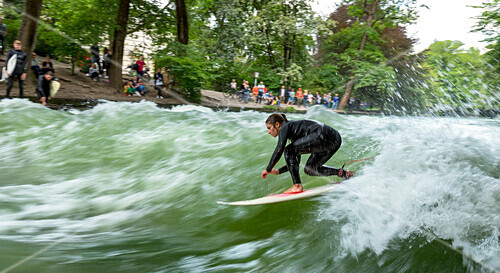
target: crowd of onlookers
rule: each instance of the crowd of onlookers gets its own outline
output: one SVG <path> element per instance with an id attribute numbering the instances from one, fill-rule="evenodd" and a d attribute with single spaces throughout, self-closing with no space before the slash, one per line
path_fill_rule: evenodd
<path id="1" fill-rule="evenodd" d="M 269 91 L 262 81 L 250 90 L 248 81 L 243 80 L 238 91 L 236 80 L 234 78 L 230 84 L 230 92 L 239 96 L 246 103 L 251 100 L 260 104 L 282 106 L 302 106 L 305 108 L 315 105 L 321 105 L 332 109 L 337 110 L 339 105 L 340 99 L 339 94 L 326 93 L 322 95 L 318 92 L 313 92 L 299 88 L 296 91 L 295 88 L 285 88 L 285 86 L 281 86 L 279 90 L 275 92 Z M 366 110 L 368 105 L 366 102 L 362 102 L 358 99 L 351 97 L 348 102 L 349 110 L 357 110 L 362 109 Z"/>

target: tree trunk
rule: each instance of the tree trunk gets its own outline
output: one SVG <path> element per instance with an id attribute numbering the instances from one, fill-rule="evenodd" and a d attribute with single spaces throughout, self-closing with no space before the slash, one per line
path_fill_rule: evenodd
<path id="1" fill-rule="evenodd" d="M 116 22 L 117 24 L 114 33 L 114 39 L 112 45 L 111 57 L 110 82 L 112 87 L 119 92 L 123 91 L 122 90 L 122 66 L 124 50 L 124 41 L 126 36 L 127 24 L 129 15 L 130 3 L 131 0 L 120 0 L 120 6 Z"/>
<path id="2" fill-rule="evenodd" d="M 188 44 L 189 40 L 189 36 L 188 21 L 186 8 L 185 1 L 183 0 L 175 0 L 176 7 L 177 27 L 177 33 L 178 41 L 183 44 Z"/>
<path id="3" fill-rule="evenodd" d="M 39 21 L 42 8 L 42 0 L 26 0 L 25 11 L 22 23 L 18 33 L 17 40 L 20 40 L 23 44 L 23 49 L 27 54 L 28 57 L 27 62 L 30 63 L 32 53 L 36 44 L 36 39 Z M 30 70 L 26 71 L 29 72 Z"/>
<path id="4" fill-rule="evenodd" d="M 356 79 L 351 77 L 346 85 L 345 92 L 339 104 L 339 110 L 344 110 L 348 103 L 348 101 L 351 96 L 352 92 L 354 88 L 354 84 Z M 380 1 L 375 1 L 372 3 L 367 4 L 364 10 L 367 15 L 367 18 L 365 22 L 367 28 L 371 28 L 375 18 L 375 14 L 376 8 Z M 367 40 L 367 32 L 365 31 L 362 38 L 358 52 L 356 58 L 359 59 L 361 51 L 365 48 Z"/>
<path id="5" fill-rule="evenodd" d="M 272 45 L 269 38 L 269 28 L 266 26 L 265 32 L 266 36 L 266 44 L 267 52 L 271 66 L 273 69 L 276 68 L 276 61 L 275 63 L 273 52 Z"/>
<path id="6" fill-rule="evenodd" d="M 351 79 L 347 82 L 346 87 L 346 89 L 340 101 L 338 109 L 340 110 L 344 110 L 346 107 L 348 103 L 350 97 L 353 90 L 354 84 L 355 79 Z"/>

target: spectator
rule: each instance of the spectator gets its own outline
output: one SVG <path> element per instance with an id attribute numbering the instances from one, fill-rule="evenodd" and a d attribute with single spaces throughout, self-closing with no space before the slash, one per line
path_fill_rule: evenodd
<path id="1" fill-rule="evenodd" d="M 145 95 L 146 89 L 145 91 L 145 86 L 143 85 L 141 80 L 139 79 L 138 79 L 137 75 L 134 75 L 132 79 L 130 80 L 131 84 L 132 87 L 135 88 L 136 92 L 136 94 Z"/>
<path id="2" fill-rule="evenodd" d="M 36 88 L 36 92 L 41 102 L 44 107 L 47 103 L 48 99 L 50 96 L 50 85 L 53 79 L 53 73 L 49 71 L 43 75 L 38 76 L 38 82 Z"/>
<path id="3" fill-rule="evenodd" d="M 321 104 L 322 97 L 321 96 L 318 91 L 317 93 L 316 91 L 315 100 L 315 104 L 317 105 Z"/>
<path id="4" fill-rule="evenodd" d="M 285 86 L 281 86 L 281 88 L 279 92 L 279 97 L 278 106 L 281 102 L 285 103 L 285 99 L 286 91 Z"/>
<path id="5" fill-rule="evenodd" d="M 136 63 L 137 63 L 138 67 L 137 65 L 137 74 L 139 79 L 142 79 L 144 74 L 144 67 L 145 63 L 143 59 L 143 56 L 140 56 Z"/>
<path id="6" fill-rule="evenodd" d="M 139 86 L 140 87 L 136 87 L 136 88 L 142 96 L 145 96 L 146 92 L 146 87 L 144 83 L 142 78 L 138 78 L 138 81 L 137 79 Z"/>
<path id="7" fill-rule="evenodd" d="M 308 98 L 308 106 L 311 106 L 314 100 L 314 96 L 311 91 L 310 93 L 309 91 Z"/>
<path id="8" fill-rule="evenodd" d="M 38 61 L 37 57 L 38 57 L 36 53 L 32 53 L 31 64 L 31 70 L 33 70 L 35 78 L 38 80 L 39 77 L 41 73 L 41 69 L 38 63 Z"/>
<path id="9" fill-rule="evenodd" d="M 50 59 L 50 56 L 48 55 L 47 54 L 46 59 L 42 64 L 42 74 L 44 74 L 50 71 L 53 73 L 55 73 L 55 70 L 53 69 L 53 65 Z"/>
<path id="10" fill-rule="evenodd" d="M 106 69 L 106 75 L 103 77 L 106 79 L 108 79 L 110 74 L 111 62 L 111 57 L 112 57 L 110 52 L 106 46 L 103 50 L 103 69 Z"/>
<path id="11" fill-rule="evenodd" d="M 297 105 L 301 105 L 302 104 L 304 99 L 304 95 L 302 89 L 303 88 L 299 88 L 297 91 L 296 95 Z"/>
<path id="12" fill-rule="evenodd" d="M 348 110 L 350 111 L 354 110 L 355 98 L 353 97 L 351 97 L 348 102 Z"/>
<path id="13" fill-rule="evenodd" d="M 295 91 L 296 90 L 292 89 L 291 90 L 289 93 L 289 97 L 286 105 L 293 105 L 295 102 Z"/>
<path id="14" fill-rule="evenodd" d="M 248 100 L 250 92 L 249 82 L 245 80 L 243 81 L 244 91 L 243 90 L 244 102 L 247 103 L 248 103 Z"/>
<path id="15" fill-rule="evenodd" d="M 3 22 L 3 18 L 0 18 L 0 38 L 1 42 L 0 55 L 4 55 L 5 37 L 7 33 L 7 28 L 5 24 Z"/>
<path id="16" fill-rule="evenodd" d="M 304 108 L 307 108 L 308 96 L 308 91 L 306 90 L 304 90 L 304 97 L 303 102 Z"/>
<path id="17" fill-rule="evenodd" d="M 333 103 L 332 108 L 333 109 L 337 110 L 338 108 L 339 99 L 339 95 L 337 94 L 336 93 L 333 99 Z"/>
<path id="18" fill-rule="evenodd" d="M 326 92 L 324 95 L 323 93 L 322 102 L 323 106 L 327 108 L 328 102 L 328 98 Z"/>
<path id="19" fill-rule="evenodd" d="M 19 82 L 20 98 L 24 97 L 23 96 L 23 85 L 26 78 L 26 73 L 28 69 L 28 64 L 29 66 L 27 55 L 22 49 L 22 41 L 16 40 L 13 44 L 14 49 L 9 51 L 6 58 L 8 61 L 13 55 L 17 54 L 17 60 L 15 68 L 11 75 L 6 69 L 6 73 L 8 77 L 8 83 L 6 93 L 6 98 L 10 98 L 10 91 L 13 85 L 14 79 L 16 75 Z M 7 61 L 5 63 L 6 66 Z"/>
<path id="20" fill-rule="evenodd" d="M 89 73 L 92 80 L 97 81 L 98 81 L 99 77 L 99 71 L 96 63 L 93 63 L 91 67 L 89 69 Z"/>
<path id="21" fill-rule="evenodd" d="M 90 47 L 91 61 L 91 63 L 95 63 L 98 65 L 99 69 L 99 73 L 102 73 L 102 70 L 100 62 L 100 54 L 98 45 L 95 42 L 94 45 Z"/>
<path id="22" fill-rule="evenodd" d="M 230 82 L 231 95 L 233 98 L 236 91 L 237 85 L 237 84 L 235 79 L 232 79 L 231 84 Z"/>
<path id="23" fill-rule="evenodd" d="M 131 96 L 135 95 L 136 90 L 132 86 L 131 82 L 130 81 L 126 81 L 125 83 L 124 81 L 123 88 L 124 92 L 126 96 Z"/>
<path id="24" fill-rule="evenodd" d="M 265 88 L 266 88 L 262 81 L 261 81 L 257 87 L 258 89 L 257 103 L 259 103 L 259 105 L 262 101 L 262 96 L 263 98 Z"/>
<path id="25" fill-rule="evenodd" d="M 163 76 L 161 72 L 161 68 L 158 68 L 157 71 L 154 76 L 154 81 L 155 83 L 154 88 L 158 91 L 157 98 L 162 99 L 163 99 L 162 93 L 161 92 L 163 88 Z"/>
<path id="26" fill-rule="evenodd" d="M 327 95 L 327 103 L 326 107 L 329 108 L 331 107 L 332 101 L 332 95 L 330 91 Z"/>

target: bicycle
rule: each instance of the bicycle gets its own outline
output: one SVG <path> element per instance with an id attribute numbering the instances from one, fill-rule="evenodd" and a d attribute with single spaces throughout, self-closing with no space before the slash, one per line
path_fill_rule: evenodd
<path id="1" fill-rule="evenodd" d="M 142 78 L 145 83 L 147 83 L 151 81 L 151 75 L 147 72 L 149 72 L 149 68 L 146 67 L 143 74 Z M 136 72 L 137 71 L 132 69 L 132 65 L 128 65 L 130 66 L 127 66 L 127 73 L 131 78 L 136 73 Z M 138 75 L 137 75 L 138 77 L 140 76 Z"/>

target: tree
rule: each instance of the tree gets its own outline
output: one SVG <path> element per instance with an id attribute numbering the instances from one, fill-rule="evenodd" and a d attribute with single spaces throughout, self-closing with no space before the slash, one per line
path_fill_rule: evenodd
<path id="1" fill-rule="evenodd" d="M 486 54 L 486 59 L 491 68 L 487 72 L 485 79 L 492 85 L 491 88 L 500 89 L 500 0 L 489 0 L 484 2 L 479 6 L 473 6 L 476 8 L 482 9 L 483 11 L 480 16 L 477 17 L 478 21 L 473 31 L 482 32 L 487 37 L 484 41 L 488 42 L 487 49 L 489 50 Z"/>
<path id="2" fill-rule="evenodd" d="M 110 74 L 110 80 L 112 87 L 119 92 L 122 87 L 122 67 L 124 48 L 124 42 L 127 32 L 127 24 L 129 16 L 130 4 L 130 0 L 120 0 L 119 8 L 116 20 L 116 26 L 114 32 L 112 48 L 112 58 Z"/>
<path id="3" fill-rule="evenodd" d="M 430 69 L 428 76 L 433 82 L 433 88 L 429 90 L 435 99 L 432 101 L 434 109 L 446 108 L 459 114 L 472 114 L 479 106 L 483 105 L 490 95 L 488 90 L 483 83 L 482 76 L 487 69 L 478 49 L 472 48 L 465 50 L 462 48 L 464 44 L 459 41 L 437 41 L 429 46 L 430 50 L 424 53 L 427 57 L 426 62 Z"/>
<path id="4" fill-rule="evenodd" d="M 336 47 L 334 59 L 340 60 L 343 64 L 341 68 L 345 83 L 345 90 L 339 106 L 340 110 L 345 108 L 358 80 L 364 74 L 355 74 L 361 72 L 360 67 L 364 67 L 378 63 L 384 66 L 386 61 L 382 48 L 384 33 L 387 29 L 394 28 L 410 23 L 416 19 L 416 15 L 415 0 L 398 0 L 394 1 L 384 0 L 346 0 L 342 8 L 345 12 L 341 17 L 348 20 L 340 25 L 341 28 L 337 29 L 337 37 L 342 36 L 347 40 L 339 43 Z M 375 73 L 381 76 L 382 74 Z"/>
<path id="5" fill-rule="evenodd" d="M 185 2 L 184 0 L 175 0 L 176 7 L 177 25 L 177 33 L 178 41 L 183 44 L 188 44 L 189 40 L 189 32 L 187 14 Z"/>
<path id="6" fill-rule="evenodd" d="M 35 45 L 39 21 L 42 8 L 42 0 L 28 0 L 26 1 L 24 17 L 20 28 L 18 34 L 17 39 L 23 42 L 23 47 L 24 51 L 28 54 L 27 62 L 29 63 L 31 59 L 31 54 Z"/>

